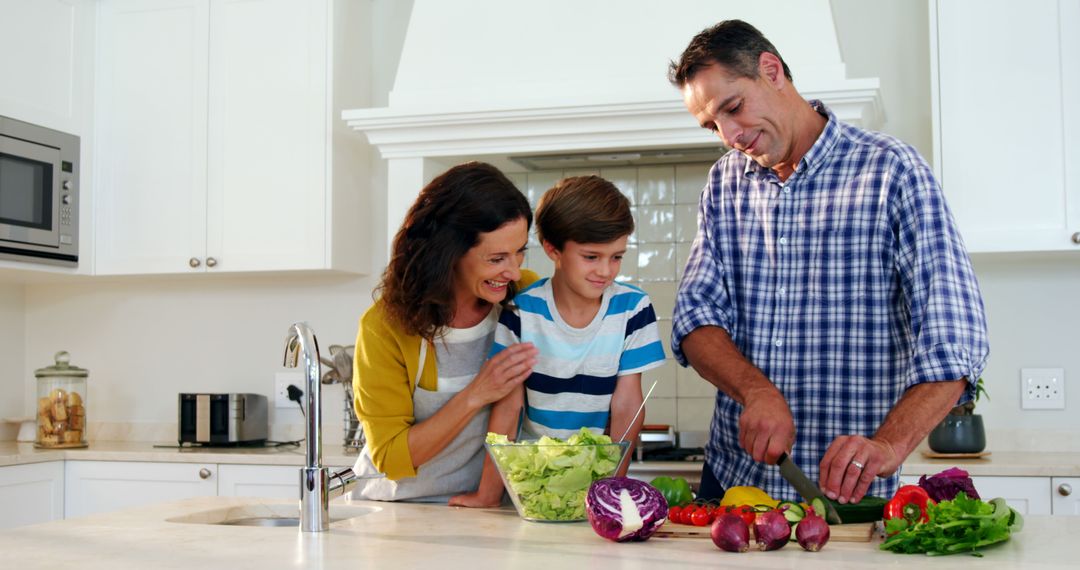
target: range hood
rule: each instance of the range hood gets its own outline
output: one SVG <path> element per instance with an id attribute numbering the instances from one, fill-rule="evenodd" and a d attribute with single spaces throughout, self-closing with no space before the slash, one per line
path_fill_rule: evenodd
<path id="1" fill-rule="evenodd" d="M 878 79 L 847 79 L 828 0 L 764 0 L 758 1 L 696 0 L 662 3 L 651 0 L 454 0 L 415 0 L 394 85 L 385 108 L 347 110 L 342 115 L 351 128 L 363 132 L 387 162 L 387 234 L 393 234 L 421 187 L 448 166 L 465 159 L 484 159 L 508 169 L 569 168 L 574 160 L 601 167 L 625 161 L 661 160 L 675 151 L 719 155 L 720 141 L 697 125 L 683 105 L 680 93 L 666 81 L 667 62 L 678 57 L 694 34 L 721 20 L 739 18 L 754 24 L 774 43 L 792 70 L 794 83 L 804 97 L 823 100 L 842 120 L 873 129 L 882 122 Z"/>

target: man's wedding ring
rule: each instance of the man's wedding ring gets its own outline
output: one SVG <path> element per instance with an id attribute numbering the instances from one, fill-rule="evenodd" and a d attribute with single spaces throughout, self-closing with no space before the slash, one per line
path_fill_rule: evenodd
<path id="1" fill-rule="evenodd" d="M 850 463 L 860 470 L 863 470 L 865 466 L 864 465 L 864 464 L 859 462 L 859 461 L 852 459 Z"/>

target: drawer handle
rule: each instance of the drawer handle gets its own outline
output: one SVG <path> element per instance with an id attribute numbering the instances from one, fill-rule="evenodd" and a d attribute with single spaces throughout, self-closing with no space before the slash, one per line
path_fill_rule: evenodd
<path id="1" fill-rule="evenodd" d="M 201 260 L 195 257 L 191 257 L 188 262 L 190 267 L 195 268 L 199 267 L 201 264 Z"/>
<path id="2" fill-rule="evenodd" d="M 212 268 L 216 266 L 217 264 L 217 260 L 213 257 L 209 257 L 206 259 L 206 263 L 207 267 L 211 267 Z"/>
<path id="3" fill-rule="evenodd" d="M 1073 243 L 1076 244 L 1080 244 L 1080 232 L 1075 232 L 1071 237 Z"/>
<path id="4" fill-rule="evenodd" d="M 1063 496 L 1067 496 L 1071 495 L 1072 491 L 1071 485 L 1067 483 L 1064 483 L 1058 486 L 1058 493 Z"/>
<path id="5" fill-rule="evenodd" d="M 209 469 L 205 468 L 201 468 L 198 473 L 200 478 L 205 480 L 211 477 L 212 473 Z"/>

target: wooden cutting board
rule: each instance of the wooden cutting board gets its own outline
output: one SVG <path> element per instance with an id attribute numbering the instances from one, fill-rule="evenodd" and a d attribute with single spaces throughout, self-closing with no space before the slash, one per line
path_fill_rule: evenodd
<path id="1" fill-rule="evenodd" d="M 874 522 L 830 525 L 830 541 L 845 542 L 868 542 L 872 539 L 876 526 Z M 698 527 L 667 522 L 656 532 L 655 537 L 678 538 L 702 538 L 711 539 L 710 527 Z"/>

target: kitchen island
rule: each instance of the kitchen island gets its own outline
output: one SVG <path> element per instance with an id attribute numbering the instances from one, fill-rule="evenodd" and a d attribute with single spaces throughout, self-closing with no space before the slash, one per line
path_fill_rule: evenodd
<path id="1" fill-rule="evenodd" d="M 246 498 L 204 497 L 52 522 L 0 532 L 3 567 L 23 570 L 64 568 L 93 569 L 286 568 L 336 569 L 377 568 L 516 568 L 640 568 L 726 566 L 765 568 L 823 567 L 834 569 L 855 569 L 918 565 L 923 568 L 954 568 L 962 564 L 976 564 L 979 569 L 1076 567 L 1072 539 L 1080 533 L 1080 517 L 1028 516 L 1024 530 L 1006 543 L 985 550 L 982 559 L 961 555 L 942 557 L 904 556 L 878 550 L 879 539 L 866 543 L 831 542 L 819 553 L 806 552 L 793 543 L 775 552 L 723 553 L 705 538 L 656 538 L 640 543 L 615 543 L 597 537 L 587 523 L 536 523 L 521 520 L 511 508 L 473 510 L 435 505 L 336 500 L 333 505 L 369 513 L 332 523 L 329 532 L 301 533 L 294 527 L 246 527 L 168 521 L 168 519 L 207 520 L 205 513 L 264 504 L 282 504 L 280 500 Z"/>

